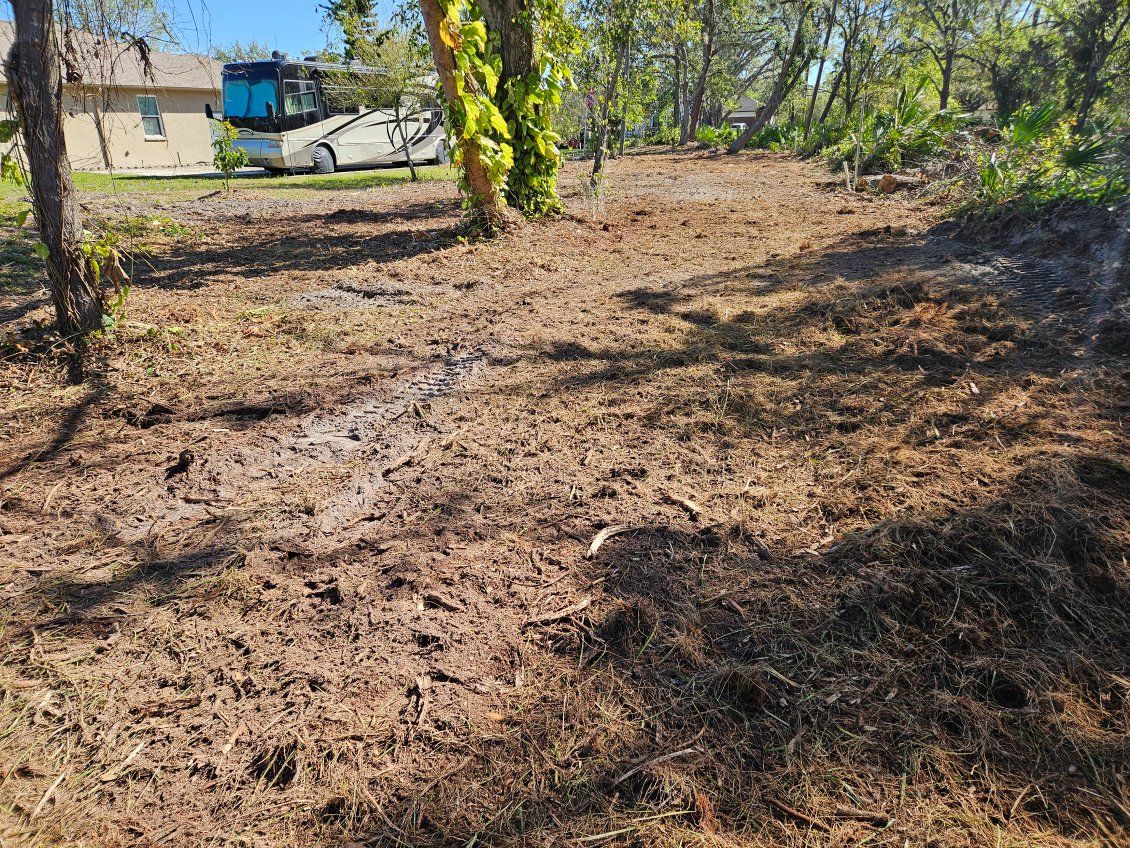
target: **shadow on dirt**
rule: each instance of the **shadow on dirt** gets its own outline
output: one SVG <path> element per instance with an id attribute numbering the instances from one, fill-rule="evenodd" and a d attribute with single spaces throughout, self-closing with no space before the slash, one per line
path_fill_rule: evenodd
<path id="1" fill-rule="evenodd" d="M 217 275 L 223 276 L 278 273 L 290 270 L 328 272 L 355 267 L 366 262 L 391 262 L 450 247 L 464 231 L 457 206 L 451 203 L 423 202 L 401 206 L 394 210 L 341 209 L 324 214 L 291 215 L 285 235 L 271 227 L 240 226 L 238 240 L 203 250 L 197 245 L 182 253 L 173 248 L 169 255 L 153 263 L 154 267 L 137 275 L 136 285 L 175 289 L 201 288 Z M 397 226 L 435 220 L 435 226 Z"/>
<path id="2" fill-rule="evenodd" d="M 1044 298 L 1026 300 L 1013 284 L 992 286 L 992 270 L 954 261 L 972 250 L 947 240 L 948 224 L 920 239 L 906 239 L 901 245 L 873 244 L 870 236 L 845 238 L 839 245 L 767 264 L 689 278 L 664 288 L 642 287 L 618 294 L 630 314 L 644 313 L 666 321 L 680 342 L 667 348 L 600 347 L 579 339 L 547 342 L 528 355 L 554 362 L 577 362 L 558 380 L 561 390 L 588 389 L 599 385 L 632 383 L 708 363 L 733 376 L 799 380 L 815 391 L 803 418 L 792 418 L 792 424 L 851 427 L 850 397 L 824 397 L 821 391 L 846 378 L 889 381 L 899 388 L 886 411 L 896 416 L 927 390 L 1002 378 L 1017 379 L 1061 374 L 1066 365 L 1077 367 L 1091 362 L 1065 360 L 1064 351 L 1087 341 L 1080 327 L 1064 319 L 1065 312 Z M 745 305 L 769 294 L 776 298 L 773 307 L 753 310 Z M 975 406 L 989 406 L 996 393 L 976 391 Z M 827 415 L 823 425 L 812 409 L 823 406 Z M 767 421 L 767 408 L 754 421 Z"/>
<path id="3" fill-rule="evenodd" d="M 1129 824 L 1119 806 L 1119 768 L 1126 755 L 1126 633 L 1130 632 L 1130 602 L 1117 533 L 1125 532 L 1127 468 L 1098 457 L 1080 455 L 1031 466 L 975 507 L 876 524 L 811 555 L 764 550 L 740 524 L 697 530 L 671 525 L 606 542 L 587 576 L 604 584 L 604 599 L 576 616 L 538 628 L 545 645 L 579 667 L 551 689 L 569 691 L 565 705 L 540 678 L 508 699 L 503 727 L 482 729 L 472 747 L 447 751 L 442 723 L 422 731 L 413 750 L 432 759 L 428 775 L 406 784 L 394 777 L 372 779 L 360 797 L 339 797 L 318 813 L 327 832 L 374 845 L 397 840 L 436 846 L 589 837 L 614 831 L 662 833 L 677 841 L 702 831 L 767 844 L 796 837 L 815 821 L 844 839 L 865 837 L 887 822 L 934 816 L 937 793 L 975 793 L 989 818 L 965 822 L 943 815 L 935 824 L 956 839 L 1018 825 L 1073 837 L 1092 832 L 1095 814 L 1114 828 Z"/>
<path id="4" fill-rule="evenodd" d="M 39 447 L 28 452 L 0 468 L 0 480 L 5 480 L 19 473 L 33 463 L 46 463 L 56 460 L 70 445 L 90 413 L 102 403 L 108 394 L 108 390 L 104 383 L 96 383 L 88 388 L 82 398 L 60 410 L 54 435 Z M 68 378 L 73 385 L 82 382 L 81 362 L 72 357 L 67 364 Z"/>

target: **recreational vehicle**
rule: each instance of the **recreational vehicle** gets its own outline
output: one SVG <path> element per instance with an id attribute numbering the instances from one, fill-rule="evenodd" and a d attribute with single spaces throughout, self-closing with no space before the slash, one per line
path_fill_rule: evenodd
<path id="1" fill-rule="evenodd" d="M 234 144 L 245 151 L 251 164 L 278 173 L 307 170 L 328 174 L 336 170 L 407 162 L 407 150 L 415 163 L 448 161 L 442 109 L 436 107 L 427 87 L 421 83 L 418 94 L 397 99 L 389 95 L 382 70 L 355 64 L 323 63 L 308 59 L 296 62 L 276 53 L 271 60 L 225 64 L 222 71 L 223 118 L 239 130 Z M 214 114 L 209 104 L 206 110 L 211 118 Z"/>

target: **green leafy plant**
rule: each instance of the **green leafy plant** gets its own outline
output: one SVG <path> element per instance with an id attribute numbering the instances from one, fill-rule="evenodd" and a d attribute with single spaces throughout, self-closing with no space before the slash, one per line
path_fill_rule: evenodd
<path id="1" fill-rule="evenodd" d="M 453 165 L 461 167 L 470 149 L 474 149 L 484 166 L 491 183 L 504 193 L 507 185 L 507 176 L 514 163 L 513 147 L 510 143 L 510 129 L 492 98 L 496 95 L 502 61 L 488 43 L 486 26 L 478 7 L 463 0 L 447 0 L 440 5 L 444 15 L 440 32 L 442 40 L 453 51 L 456 68 L 455 81 L 457 96 L 454 107 L 449 108 L 449 125 L 452 138 Z M 472 191 L 465 179 L 461 179 L 460 186 L 465 198 L 470 200 Z"/>
<path id="2" fill-rule="evenodd" d="M 231 179 L 237 170 L 250 164 L 246 152 L 241 148 L 235 147 L 233 143 L 238 136 L 238 130 L 230 123 L 226 121 L 215 121 L 216 128 L 212 144 L 214 152 L 213 166 L 222 173 L 224 178 L 225 189 L 229 194 L 231 190 Z"/>
<path id="3" fill-rule="evenodd" d="M 102 326 L 103 331 L 111 330 L 124 316 L 126 300 L 130 291 L 130 279 L 122 265 L 122 255 L 119 249 L 120 235 L 114 230 L 108 228 L 96 233 L 85 229 L 80 247 L 94 276 L 96 283 L 101 286 L 103 291 L 102 298 L 103 305 Z"/>
<path id="4" fill-rule="evenodd" d="M 699 127 L 696 133 L 696 141 L 716 147 L 726 146 L 737 138 L 737 132 L 731 125 L 724 125 L 720 127 L 713 127 L 704 125 Z"/>
<path id="5" fill-rule="evenodd" d="M 660 126 L 648 132 L 644 137 L 642 141 L 646 144 L 655 145 L 674 146 L 678 144 L 680 133 L 679 127 L 675 126 Z"/>
<path id="6" fill-rule="evenodd" d="M 967 120 L 967 116 L 948 110 L 936 111 L 926 105 L 922 97 L 928 81 L 922 80 L 913 88 L 904 83 L 897 89 L 889 107 L 868 112 L 852 121 L 848 133 L 828 149 L 829 166 L 837 172 L 845 162 L 853 164 L 858 149 L 860 158 L 860 173 L 896 170 L 944 153 L 948 137 Z"/>
<path id="7" fill-rule="evenodd" d="M 1009 202 L 1039 207 L 1062 201 L 1104 204 L 1130 196 L 1130 133 L 1092 125 L 1077 133 L 1072 118 L 1060 116 L 1051 104 L 1017 110 L 1003 128 L 999 145 L 978 158 L 979 180 L 974 190 L 972 207 L 987 211 Z"/>

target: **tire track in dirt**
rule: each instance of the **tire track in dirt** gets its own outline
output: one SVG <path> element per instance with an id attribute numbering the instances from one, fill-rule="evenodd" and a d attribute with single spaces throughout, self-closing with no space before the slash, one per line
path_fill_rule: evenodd
<path id="1" fill-rule="evenodd" d="M 357 464 L 350 482 L 336 491 L 307 516 L 298 516 L 282 533 L 264 533 L 257 538 L 262 544 L 305 536 L 315 532 L 328 537 L 357 523 L 388 485 L 387 475 L 419 453 L 431 435 L 411 412 L 421 405 L 456 392 L 482 373 L 485 353 L 478 349 L 448 356 L 441 364 L 403 382 L 383 401 L 369 397 L 338 409 L 313 411 L 283 433 L 255 433 L 249 440 L 208 450 L 186 475 L 186 484 L 150 485 L 119 505 L 121 513 L 134 516 L 135 527 L 118 531 L 119 540 L 135 545 L 178 529 L 185 529 L 254 508 L 246 505 L 297 477 L 309 477 Z M 204 494 L 210 486 L 214 496 Z M 431 424 L 433 435 L 439 425 Z"/>

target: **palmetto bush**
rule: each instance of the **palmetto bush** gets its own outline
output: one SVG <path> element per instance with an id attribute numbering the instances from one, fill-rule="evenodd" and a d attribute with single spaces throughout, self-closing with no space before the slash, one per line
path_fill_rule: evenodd
<path id="1" fill-rule="evenodd" d="M 949 110 L 934 111 L 920 99 L 925 86 L 923 81 L 913 88 L 904 84 L 897 90 L 889 108 L 881 109 L 866 113 L 861 121 L 854 118 L 848 134 L 827 150 L 830 166 L 837 171 L 843 162 L 853 163 L 858 145 L 860 156 L 860 172 L 891 171 L 940 155 L 944 152 L 947 139 L 964 120 L 964 116 Z"/>
<path id="2" fill-rule="evenodd" d="M 724 125 L 720 127 L 715 127 L 705 125 L 698 127 L 696 133 L 696 141 L 718 147 L 727 145 L 737 138 L 737 132 L 735 128 L 729 125 Z"/>
<path id="3" fill-rule="evenodd" d="M 1002 129 L 1000 145 L 979 158 L 980 181 L 975 191 L 976 200 L 982 205 L 992 206 L 1011 201 L 1025 202 L 1039 206 L 1063 200 L 1074 200 L 1100 204 L 1117 201 L 1130 195 L 1130 134 L 1100 125 L 1091 125 L 1076 133 L 1071 120 L 1061 118 L 1052 104 L 1018 110 Z"/>

